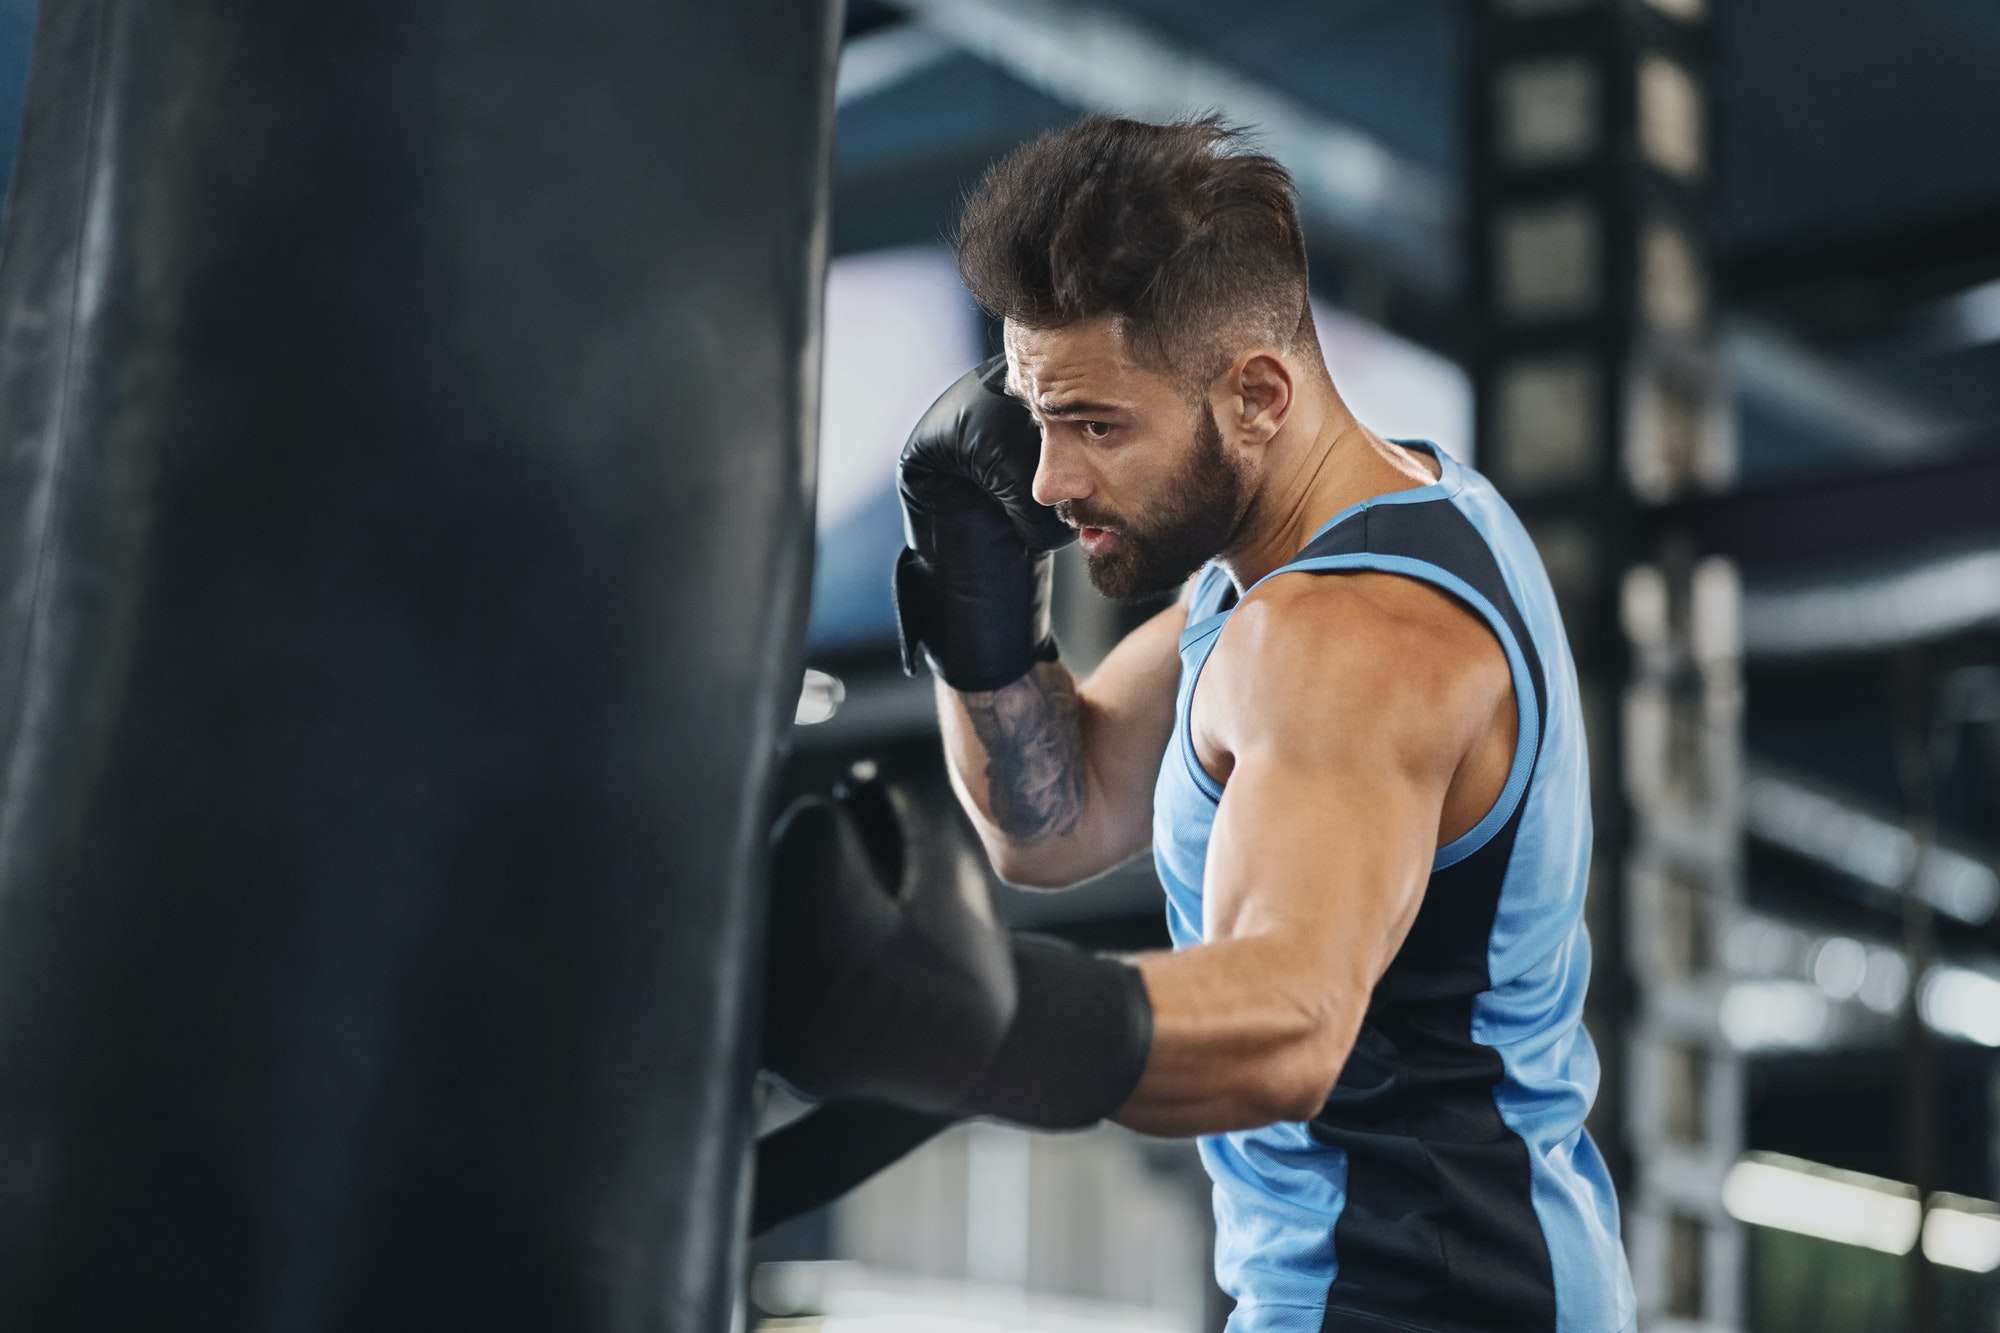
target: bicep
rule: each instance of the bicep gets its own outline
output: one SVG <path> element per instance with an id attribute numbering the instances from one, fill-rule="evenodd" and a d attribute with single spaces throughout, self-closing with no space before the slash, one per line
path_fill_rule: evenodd
<path id="1" fill-rule="evenodd" d="M 1204 888 L 1204 945 L 1170 954 L 1146 955 L 1139 961 L 1155 1011 L 1153 1059 L 1121 1121 L 1141 1131 L 1168 1134 L 1214 1133 L 1315 1116 L 1340 1074 L 1376 984 L 1415 919 L 1431 855 L 1413 807 L 1421 804 L 1422 782 L 1328 782 L 1328 774 L 1293 754 L 1246 752 L 1225 788 L 1210 841 Z"/>
<path id="2" fill-rule="evenodd" d="M 1438 845 L 1441 812 L 1468 736 L 1466 693 L 1443 687 L 1420 664 L 1440 661 L 1439 646 L 1349 605 L 1348 614 L 1317 633 L 1267 618 L 1244 627 L 1259 639 L 1252 654 L 1218 648 L 1202 688 L 1220 687 L 1220 740 L 1226 745 L 1228 774 L 1210 845 L 1205 880 L 1206 929 L 1210 939 L 1253 936 L 1293 940 L 1321 968 L 1334 968 L 1347 982 L 1372 988 L 1414 920 Z"/>
<path id="3" fill-rule="evenodd" d="M 1421 901 L 1433 857 L 1440 792 L 1424 776 L 1392 762 L 1373 767 L 1356 762 L 1315 763 L 1311 756 L 1277 746 L 1240 753 L 1224 792 L 1210 841 L 1204 882 L 1205 939 L 1261 938 L 1299 952 L 1312 974 L 1350 991 L 1371 991 L 1409 929 Z"/>

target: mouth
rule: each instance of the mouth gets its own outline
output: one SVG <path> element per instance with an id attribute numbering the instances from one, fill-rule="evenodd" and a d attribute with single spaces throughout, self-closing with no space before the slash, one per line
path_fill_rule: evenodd
<path id="1" fill-rule="evenodd" d="M 1078 530 L 1080 544 L 1087 555 L 1096 556 L 1104 554 L 1118 541 L 1118 534 L 1109 528 L 1090 526 L 1081 526 Z"/>

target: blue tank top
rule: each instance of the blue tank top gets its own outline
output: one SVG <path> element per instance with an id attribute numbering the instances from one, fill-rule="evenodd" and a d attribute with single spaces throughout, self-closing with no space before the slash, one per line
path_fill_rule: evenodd
<path id="1" fill-rule="evenodd" d="M 1487 481 L 1429 444 L 1399 443 L 1431 453 L 1443 470 L 1436 484 L 1373 498 L 1333 518 L 1295 559 L 1269 576 L 1381 571 L 1425 581 L 1454 595 L 1486 623 L 1507 653 L 1519 714 L 1519 743 L 1501 798 L 1473 829 L 1437 852 L 1422 904 L 1407 938 L 1377 986 L 1355 1046 L 1326 1105 L 1315 1120 L 1202 1138 L 1200 1152 L 1214 1183 L 1217 1280 L 1238 1302 L 1230 1333 L 1322 1333 L 1323 1329 L 1618 1333 L 1635 1310 L 1613 1191 L 1602 1158 L 1582 1126 L 1599 1084 L 1598 1058 L 1581 1020 L 1591 949 L 1582 917 L 1592 840 L 1585 742 L 1574 667 L 1547 576 L 1523 526 Z M 1154 853 L 1176 948 L 1202 941 L 1203 880 L 1209 837 L 1223 790 L 1196 760 L 1189 728 L 1190 705 L 1205 662 L 1234 605 L 1230 580 L 1214 565 L 1200 576 L 1180 644 L 1182 664 L 1174 730 L 1155 791 Z M 1306 682 L 1300 688 L 1339 689 L 1338 681 Z"/>

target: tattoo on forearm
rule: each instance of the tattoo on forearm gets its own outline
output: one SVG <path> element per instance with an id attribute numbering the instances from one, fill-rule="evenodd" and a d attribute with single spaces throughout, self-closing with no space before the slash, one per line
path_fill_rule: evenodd
<path id="1" fill-rule="evenodd" d="M 1081 706 L 1071 676 L 1059 663 L 1039 665 L 1025 677 L 997 691 L 961 695 L 974 731 L 987 753 L 988 802 L 992 819 L 1007 836 L 1025 842 L 1067 834 L 1077 825 L 1087 798 L 1081 734 Z"/>

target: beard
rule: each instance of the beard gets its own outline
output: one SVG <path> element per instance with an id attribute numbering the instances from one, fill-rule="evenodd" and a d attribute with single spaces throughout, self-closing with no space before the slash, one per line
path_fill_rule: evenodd
<path id="1" fill-rule="evenodd" d="M 1074 526 L 1102 527 L 1118 535 L 1113 550 L 1101 556 L 1086 555 L 1087 572 L 1093 586 L 1103 595 L 1121 602 L 1146 601 L 1175 590 L 1206 562 L 1222 552 L 1240 525 L 1248 505 L 1249 481 L 1224 451 L 1220 433 L 1209 408 L 1203 404 L 1188 458 L 1168 483 L 1163 500 L 1151 512 L 1125 517 L 1065 500 L 1054 507 L 1058 516 Z"/>

